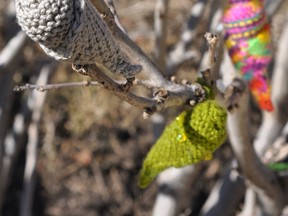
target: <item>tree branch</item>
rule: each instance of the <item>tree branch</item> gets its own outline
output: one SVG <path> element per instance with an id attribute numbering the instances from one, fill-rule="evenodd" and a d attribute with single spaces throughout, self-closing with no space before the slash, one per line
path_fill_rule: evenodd
<path id="1" fill-rule="evenodd" d="M 33 84 L 28 83 L 22 86 L 15 86 L 13 90 L 16 91 L 35 90 L 42 92 L 49 90 L 62 88 L 73 87 L 93 86 L 100 86 L 100 84 L 98 82 L 94 81 L 90 81 L 86 80 L 88 81 L 76 82 L 65 83 L 47 84 L 43 85 Z"/>
<path id="2" fill-rule="evenodd" d="M 219 216 L 217 215 L 226 216 L 234 215 L 237 209 L 240 201 L 244 197 L 245 188 L 244 179 L 237 174 L 235 170 L 229 168 L 225 173 L 223 177 L 217 181 L 203 207 L 200 215 L 207 216 Z"/>
<path id="3" fill-rule="evenodd" d="M 134 106 L 143 108 L 146 110 L 146 114 L 150 115 L 157 111 L 171 106 L 188 105 L 191 100 L 197 103 L 204 99 L 203 97 L 205 93 L 202 88 L 197 85 L 182 86 L 174 84 L 178 89 L 173 89 L 173 91 L 160 90 L 154 93 L 154 98 L 152 99 L 141 97 L 129 92 L 125 86 L 127 84 L 120 85 L 113 80 L 104 73 L 95 65 L 86 65 L 81 68 L 76 68 L 76 71 L 82 74 L 90 76 L 92 80 L 95 80 L 99 83 L 105 88 L 118 97 L 123 100 Z"/>
<path id="4" fill-rule="evenodd" d="M 276 177 L 274 173 L 262 164 L 257 156 L 252 144 L 249 129 L 249 125 L 250 125 L 248 116 L 249 110 L 248 106 L 249 100 L 247 89 L 240 99 L 241 106 L 233 113 L 229 113 L 228 118 L 228 128 L 231 145 L 242 170 L 243 170 L 244 175 L 251 183 L 255 188 L 260 204 L 262 212 L 267 215 L 280 215 L 281 212 L 285 204 L 284 194 Z"/>
<path id="5" fill-rule="evenodd" d="M 156 61 L 159 67 L 162 71 L 166 71 L 166 53 L 167 55 L 166 48 L 166 44 L 167 26 L 168 6 L 169 0 L 157 0 L 155 4 L 154 17 L 154 22 L 155 42 L 155 47 L 154 52 Z"/>
<path id="6" fill-rule="evenodd" d="M 147 79 L 153 80 L 154 85 L 156 86 L 169 87 L 170 83 L 165 79 L 163 75 L 158 68 L 146 55 L 128 36 L 119 29 L 114 20 L 113 14 L 111 12 L 103 0 L 90 0 L 100 14 L 102 15 L 103 19 L 106 23 L 114 37 L 118 41 L 121 48 L 130 58 L 134 63 L 142 66 L 142 73 L 145 74 Z"/>
<path id="7" fill-rule="evenodd" d="M 26 41 L 27 37 L 25 33 L 21 31 L 19 31 L 7 44 L 0 54 L 0 69 L 7 67 L 11 64 L 12 60 L 16 58 L 15 57 L 23 47 Z"/>
<path id="8" fill-rule="evenodd" d="M 0 209 L 2 209 L 3 202 L 5 199 L 5 193 L 11 177 L 11 173 L 14 167 L 14 165 L 19 153 L 24 146 L 24 137 L 27 131 L 27 125 L 30 121 L 33 108 L 35 104 L 34 95 L 37 93 L 33 92 L 35 93 L 29 95 L 27 99 L 22 105 L 19 112 L 15 116 L 13 124 L 10 130 L 6 134 L 4 142 L 3 141 L 4 149 L 3 162 L 0 171 Z"/>
<path id="9" fill-rule="evenodd" d="M 190 16 L 186 23 L 185 24 L 179 40 L 175 45 L 168 55 L 167 64 L 166 69 L 167 67 L 167 73 L 166 71 L 167 76 L 172 76 L 180 65 L 183 63 L 196 57 L 199 55 L 197 51 L 193 50 L 188 50 L 188 48 L 197 33 L 197 25 L 201 19 L 204 13 L 203 13 L 205 6 L 205 2 L 201 1 L 203 0 L 198 0 L 193 6 L 191 9 Z"/>
<path id="10" fill-rule="evenodd" d="M 99 83 L 106 89 L 121 99 L 129 103 L 134 106 L 144 108 L 155 107 L 157 106 L 156 102 L 151 99 L 143 98 L 144 97 L 139 97 L 129 92 L 124 88 L 123 89 L 123 85 L 120 85 L 113 80 L 104 73 L 95 65 L 87 65 L 80 68 L 74 68 L 75 70 L 81 74 L 87 75 L 91 77 L 92 80 L 96 80 Z"/>
<path id="11" fill-rule="evenodd" d="M 105 2 L 109 8 L 114 17 L 116 23 L 119 28 L 126 34 L 126 31 L 122 25 L 115 9 L 115 7 L 113 1 L 114 0 L 105 0 Z"/>
<path id="12" fill-rule="evenodd" d="M 46 97 L 46 93 L 41 93 L 32 93 L 33 97 L 33 101 L 34 105 L 31 111 L 32 113 L 31 122 L 27 130 L 28 134 L 27 150 L 26 157 L 26 161 L 24 175 L 24 184 L 21 202 L 20 209 L 20 216 L 30 216 L 33 211 L 32 206 L 33 208 L 33 202 L 35 186 L 35 171 L 37 159 L 38 152 L 39 136 L 39 124 L 41 117 L 41 115 L 45 101 Z M 43 85 L 48 82 L 51 74 L 55 69 L 54 65 L 45 65 L 42 69 L 38 78 L 37 83 L 39 85 Z"/>

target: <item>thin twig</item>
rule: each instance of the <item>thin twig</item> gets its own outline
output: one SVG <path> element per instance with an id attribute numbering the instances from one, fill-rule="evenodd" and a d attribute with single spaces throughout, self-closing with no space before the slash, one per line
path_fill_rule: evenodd
<path id="1" fill-rule="evenodd" d="M 208 45 L 208 69 L 210 73 L 210 84 L 216 93 L 216 80 L 218 76 L 219 71 L 214 70 L 214 68 L 217 62 L 216 55 L 216 48 L 219 40 L 218 36 L 209 32 L 206 32 L 204 36 L 207 41 Z"/>
<path id="2" fill-rule="evenodd" d="M 209 32 L 206 32 L 204 36 L 206 39 L 208 43 L 209 53 L 209 58 L 208 65 L 211 70 L 215 65 L 216 63 L 216 54 L 215 56 L 216 51 L 216 47 L 219 39 L 218 36 Z"/>
<path id="3" fill-rule="evenodd" d="M 116 11 L 115 8 L 113 1 L 114 0 L 105 0 L 105 1 L 107 5 L 110 9 L 111 12 L 114 16 L 115 21 L 118 27 L 126 34 L 127 34 L 126 30 L 125 29 L 121 23 Z"/>
<path id="4" fill-rule="evenodd" d="M 193 6 L 191 10 L 190 16 L 186 23 L 185 24 L 179 40 L 175 45 L 173 50 L 169 53 L 167 61 L 167 67 L 166 65 L 167 70 L 166 73 L 169 77 L 173 75 L 177 69 L 181 64 L 198 56 L 199 54 L 194 50 L 190 50 L 188 49 L 194 38 L 197 34 L 196 27 L 200 20 L 203 15 L 204 7 L 205 9 L 205 4 L 202 0 L 198 0 Z"/>
<path id="5" fill-rule="evenodd" d="M 155 47 L 154 52 L 156 61 L 160 69 L 163 71 L 166 69 L 166 44 L 167 26 L 168 8 L 169 0 L 157 0 L 155 3 L 154 18 L 154 22 L 155 42 Z"/>
<path id="6" fill-rule="evenodd" d="M 22 31 L 19 31 L 7 44 L 0 54 L 0 69 L 4 67 L 7 67 L 10 63 L 11 65 L 12 60 L 16 58 L 15 57 L 23 47 L 27 39 L 27 38 L 26 34 Z"/>
<path id="7" fill-rule="evenodd" d="M 211 33 L 210 32 L 206 32 L 204 36 L 207 42 L 208 46 L 208 56 L 209 56 L 207 64 L 208 66 L 208 68 L 202 71 L 201 72 L 201 73 L 203 77 L 206 81 L 208 85 L 212 87 L 215 92 L 216 92 L 216 79 L 215 72 L 213 69 L 216 63 L 216 48 L 218 41 L 218 36 Z"/>
<path id="8" fill-rule="evenodd" d="M 42 110 L 45 102 L 46 94 L 33 93 L 34 97 L 34 104 L 33 106 L 31 122 L 28 128 L 28 141 L 27 146 L 26 161 L 24 175 L 24 189 L 23 191 L 20 209 L 20 216 L 29 216 L 32 214 L 33 210 L 32 211 L 33 204 L 35 185 L 35 170 L 37 158 L 37 154 L 39 141 L 39 124 L 41 117 Z M 50 75 L 53 71 L 55 69 L 53 65 L 47 65 L 42 68 L 37 83 L 43 85 L 48 82 Z"/>
<path id="9" fill-rule="evenodd" d="M 34 100 L 34 96 L 35 92 L 29 95 L 27 99 L 20 109 L 19 113 L 16 114 L 14 120 L 13 124 L 10 130 L 6 134 L 3 144 L 5 146 L 4 150 L 5 150 L 3 157 L 3 161 L 2 166 L 0 172 L 0 209 L 2 208 L 3 202 L 6 198 L 4 196 L 11 177 L 11 173 L 14 167 L 15 162 L 19 153 L 23 149 L 24 145 L 25 138 L 24 137 L 27 131 L 27 125 L 29 121 L 30 123 L 31 116 L 35 101 Z"/>
<path id="10" fill-rule="evenodd" d="M 76 82 L 62 83 L 52 84 L 40 85 L 34 84 L 30 84 L 28 83 L 22 86 L 15 86 L 13 90 L 16 91 L 34 90 L 36 90 L 42 92 L 53 89 L 65 88 L 70 87 L 75 87 L 92 86 L 100 86 L 100 84 L 98 82 L 94 81 L 90 81 L 86 80 L 88 81 Z"/>
<path id="11" fill-rule="evenodd" d="M 42 92 L 54 89 L 57 89 L 71 87 L 83 87 L 88 86 L 86 87 L 93 86 L 100 86 L 102 85 L 98 83 L 100 82 L 94 81 L 86 80 L 84 81 L 78 82 L 58 83 L 52 84 L 40 85 L 28 83 L 24 85 L 20 86 L 15 86 L 13 89 L 13 91 L 19 91 L 32 90 L 36 90 Z M 136 79 L 132 82 L 134 86 L 139 85 L 144 86 L 147 88 L 153 89 L 156 87 L 151 84 L 149 80 L 144 80 Z M 125 85 L 126 82 L 124 81 L 115 81 L 115 80 L 113 81 L 119 85 Z"/>
<path id="12" fill-rule="evenodd" d="M 80 70 L 83 70 L 83 73 L 87 73 L 91 78 L 91 79 L 95 80 L 103 86 L 103 87 L 111 92 L 121 99 L 131 104 L 132 105 L 137 107 L 148 108 L 156 107 L 157 105 L 156 101 L 149 99 L 141 97 L 139 97 L 123 89 L 123 85 L 120 85 L 113 80 L 104 73 L 95 65 L 89 65 L 85 68 L 81 68 Z"/>

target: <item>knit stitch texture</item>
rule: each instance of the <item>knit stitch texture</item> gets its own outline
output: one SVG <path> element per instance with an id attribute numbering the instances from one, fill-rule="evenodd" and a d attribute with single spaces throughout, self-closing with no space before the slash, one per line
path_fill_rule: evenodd
<path id="1" fill-rule="evenodd" d="M 120 49 L 107 26 L 96 9 L 89 0 L 16 0 L 16 8 L 18 23 L 31 39 L 39 43 L 46 53 L 58 60 L 67 61 L 82 65 L 96 63 L 101 63 L 112 72 L 121 74 L 126 77 L 131 77 L 141 70 L 141 65 L 134 65 L 130 63 L 127 57 Z"/>
<path id="2" fill-rule="evenodd" d="M 260 107 L 264 110 L 273 111 L 273 106 L 270 95 L 270 88 L 269 81 L 267 77 L 267 68 L 270 63 L 272 56 L 272 47 L 270 29 L 264 9 L 263 2 L 262 0 L 229 0 L 228 5 L 224 13 L 223 20 L 224 26 L 226 31 L 225 40 L 226 45 L 233 63 L 244 79 L 248 82 L 249 88 L 254 96 Z"/>
<path id="3" fill-rule="evenodd" d="M 170 167 L 177 167 L 177 168 L 192 164 L 205 160 L 211 159 L 213 153 L 224 141 L 226 137 L 226 121 L 227 115 L 226 111 L 213 100 L 207 100 L 197 105 L 191 110 L 184 111 L 169 125 L 165 129 L 161 136 L 149 152 L 144 161 L 143 167 L 140 173 L 139 187 L 143 188 L 147 187 L 154 178 L 162 171 Z"/>

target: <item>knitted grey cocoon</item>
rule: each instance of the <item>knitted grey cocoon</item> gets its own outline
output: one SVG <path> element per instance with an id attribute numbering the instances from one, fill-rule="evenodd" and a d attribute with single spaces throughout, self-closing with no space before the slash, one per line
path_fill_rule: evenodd
<path id="1" fill-rule="evenodd" d="M 46 53 L 58 60 L 67 61 L 82 65 L 88 64 L 92 64 L 96 62 L 101 63 L 113 72 L 121 74 L 126 77 L 131 77 L 141 70 L 141 65 L 132 65 L 124 53 L 120 49 L 114 40 L 112 35 L 106 24 L 101 18 L 99 13 L 89 0 L 16 0 L 16 9 L 18 22 L 21 27 L 31 39 L 39 43 Z"/>

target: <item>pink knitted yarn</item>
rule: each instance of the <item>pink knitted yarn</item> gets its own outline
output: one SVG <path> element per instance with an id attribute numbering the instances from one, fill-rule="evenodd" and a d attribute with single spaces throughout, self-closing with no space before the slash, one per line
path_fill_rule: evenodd
<path id="1" fill-rule="evenodd" d="M 265 110 L 272 111 L 273 107 L 270 96 L 270 89 L 269 82 L 266 77 L 267 69 L 272 57 L 271 38 L 270 29 L 267 20 L 262 0 L 228 0 L 228 4 L 223 17 L 223 21 L 226 32 L 225 37 L 225 43 L 232 61 L 239 72 L 248 83 L 249 88 L 261 108 Z"/>
<path id="2" fill-rule="evenodd" d="M 249 37 L 254 35 L 264 26 L 266 22 L 266 17 L 264 12 L 263 14 L 263 8 L 262 1 L 258 1 L 252 0 L 253 1 L 241 0 L 236 1 L 230 0 L 225 13 L 223 17 L 223 21 L 225 29 L 227 34 L 231 35 L 235 38 Z"/>

